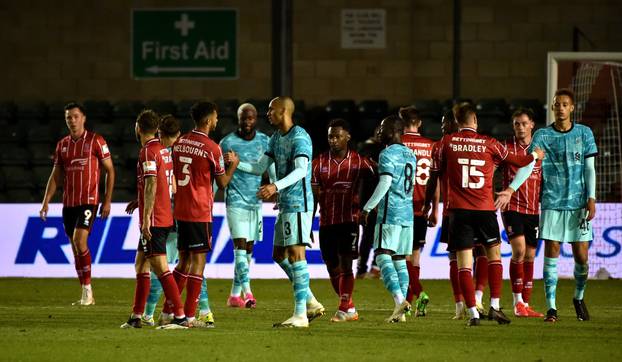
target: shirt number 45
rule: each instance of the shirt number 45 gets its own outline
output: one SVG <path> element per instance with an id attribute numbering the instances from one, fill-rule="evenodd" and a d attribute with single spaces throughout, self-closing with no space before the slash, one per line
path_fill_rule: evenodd
<path id="1" fill-rule="evenodd" d="M 464 158 L 458 158 L 458 162 L 462 167 L 462 187 L 465 188 L 475 189 L 479 189 L 483 187 L 485 182 L 484 173 L 477 169 L 478 166 L 485 166 L 485 160 L 470 159 Z M 475 182 L 470 182 L 471 178 L 477 181 Z"/>

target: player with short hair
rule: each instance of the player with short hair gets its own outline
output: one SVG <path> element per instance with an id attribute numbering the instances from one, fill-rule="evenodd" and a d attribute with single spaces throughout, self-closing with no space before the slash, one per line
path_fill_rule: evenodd
<path id="1" fill-rule="evenodd" d="M 263 200 L 268 200 L 278 192 L 278 202 L 279 212 L 275 226 L 274 237 L 273 258 L 285 272 L 292 283 L 294 291 L 295 305 L 293 316 L 281 323 L 276 323 L 274 327 L 308 327 L 309 321 L 324 314 L 324 308 L 315 298 L 309 287 L 309 275 L 304 248 L 311 244 L 311 230 L 313 214 L 313 196 L 310 183 L 311 173 L 312 143 L 307 131 L 293 123 L 294 103 L 291 98 L 282 96 L 271 99 L 267 115 L 270 123 L 278 129 L 270 139 L 268 149 L 256 163 L 240 162 L 239 170 L 259 175 L 263 174 L 271 164 L 275 164 L 278 181 L 261 187 L 256 195 Z"/>
<path id="2" fill-rule="evenodd" d="M 256 302 L 250 287 L 250 274 L 249 269 L 254 243 L 263 240 L 263 229 L 261 209 L 261 201 L 256 194 L 263 177 L 240 171 L 236 171 L 224 192 L 228 225 L 234 245 L 234 276 L 231 291 L 226 304 L 231 307 L 255 308 Z M 224 137 L 219 144 L 224 152 L 232 151 L 238 154 L 241 161 L 246 162 L 255 162 L 266 152 L 268 147 L 269 137 L 263 133 L 256 130 L 257 114 L 256 108 L 251 103 L 244 103 L 237 109 L 238 123 L 238 129 Z M 269 168 L 272 174 L 274 172 L 273 168 Z"/>
<path id="3" fill-rule="evenodd" d="M 156 136 L 160 121 L 160 116 L 151 110 L 144 110 L 138 115 L 135 127 L 136 136 L 142 147 L 139 153 L 137 165 L 139 223 L 141 234 L 135 261 L 136 279 L 136 285 L 132 312 L 127 322 L 123 324 L 120 328 L 142 328 L 142 317 L 150 287 L 150 272 L 151 268 L 156 273 L 166 296 L 173 304 L 174 315 L 177 319 L 184 322 L 179 324 L 179 328 L 186 328 L 190 326 L 184 314 L 180 294 L 167 262 L 167 239 L 173 224 L 171 197 L 173 190 L 173 167 L 170 153 Z"/>
<path id="4" fill-rule="evenodd" d="M 539 149 L 527 156 L 516 156 L 508 153 L 506 148 L 494 139 L 477 133 L 477 119 L 475 111 L 471 105 L 466 104 L 459 107 L 455 113 L 456 120 L 460 128 L 458 132 L 442 137 L 438 152 L 433 157 L 432 172 L 446 173 L 448 187 L 445 205 L 449 210 L 449 235 L 450 247 L 456 251 L 460 286 L 470 315 L 469 326 L 480 325 L 480 315 L 476 308 L 473 282 L 471 273 L 473 258 L 474 239 L 477 238 L 486 248 L 488 256 L 489 283 L 491 295 L 491 306 L 487 318 L 496 320 L 500 324 L 506 324 L 510 322 L 500 309 L 500 301 L 502 281 L 502 271 L 499 229 L 496 217 L 496 207 L 493 197 L 492 182 L 495 165 L 503 161 L 520 167 L 530 165 L 533 160 L 543 157 L 543 152 Z M 435 178 L 431 178 L 426 189 L 425 205 L 429 207 L 436 189 Z"/>
<path id="5" fill-rule="evenodd" d="M 588 263 L 588 253 L 589 243 L 593 238 L 592 226 L 590 222 L 595 216 L 596 185 L 595 158 L 598 152 L 594 137 L 590 128 L 572 121 L 571 116 L 574 109 L 574 93 L 567 89 L 558 89 L 555 94 L 552 107 L 556 121 L 549 126 L 536 131 L 533 137 L 530 150 L 540 146 L 548 154 L 542 163 L 542 189 L 540 223 L 539 222 L 540 237 L 545 240 L 544 279 L 547 304 L 546 322 L 557 322 L 556 290 L 557 284 L 557 262 L 560 251 L 560 242 L 571 242 L 575 265 L 574 269 L 575 287 L 573 302 L 578 321 L 586 321 L 590 319 L 588 311 L 583 298 L 589 270 Z"/>
<path id="6" fill-rule="evenodd" d="M 328 142 L 330 150 L 320 155 L 313 160 L 312 177 L 311 183 L 315 200 L 314 213 L 318 203 L 320 207 L 320 249 L 329 274 L 332 286 L 340 300 L 338 310 L 331 319 L 332 322 L 342 322 L 358 320 L 358 314 L 353 301 L 354 279 L 352 268 L 352 262 L 358 256 L 359 218 L 359 196 L 361 184 L 370 178 L 375 173 L 369 161 L 354 150 L 350 150 L 348 145 L 351 138 L 349 124 L 344 119 L 334 119 L 329 122 L 328 129 Z"/>
<path id="7" fill-rule="evenodd" d="M 415 298 L 416 316 L 425 316 L 429 297 L 425 292 L 419 278 L 420 272 L 420 256 L 426 240 L 427 226 L 436 226 L 436 220 L 430 220 L 430 224 L 423 214 L 423 204 L 425 196 L 425 187 L 429 178 L 433 145 L 434 141 L 420 135 L 419 130 L 423 121 L 419 112 L 414 106 L 400 108 L 399 113 L 400 118 L 405 122 L 404 134 L 402 138 L 402 143 L 413 151 L 417 159 L 416 170 L 413 185 L 413 208 L 414 212 L 413 227 L 414 234 L 412 255 L 406 259 L 409 277 L 409 287 L 406 299 L 411 304 Z M 431 213 L 437 214 L 439 199 L 435 197 Z"/>
<path id="8" fill-rule="evenodd" d="M 64 137 L 57 143 L 54 155 L 54 165 L 48 181 L 40 212 L 41 220 L 46 221 L 50 201 L 54 195 L 58 186 L 62 184 L 63 192 L 63 226 L 71 244 L 75 262 L 75 267 L 82 289 L 81 300 L 72 304 L 85 306 L 95 304 L 91 283 L 91 256 L 87 241 L 98 209 L 99 195 L 100 166 L 106 173 L 106 190 L 100 211 L 101 219 L 109 217 L 115 174 L 113 163 L 105 139 L 100 135 L 85 129 L 86 115 L 83 108 L 79 103 L 71 102 L 64 107 L 66 125 L 69 130 L 69 135 Z"/>
<path id="9" fill-rule="evenodd" d="M 514 315 L 518 317 L 540 317 L 544 315 L 533 310 L 529 305 L 533 282 L 533 266 L 538 240 L 539 205 L 541 174 L 541 161 L 537 161 L 531 174 L 526 182 L 514 192 L 508 205 L 502 209 L 502 216 L 504 224 L 512 249 L 512 255 L 510 265 L 510 278 L 512 284 Z M 532 109 L 520 108 L 512 114 L 512 123 L 514 131 L 514 137 L 503 142 L 510 153 L 520 155 L 527 155 L 532 139 L 532 132 L 535 126 Z M 506 189 L 515 177 L 518 168 L 510 165 L 504 165 L 503 170 L 503 184 Z"/>
<path id="10" fill-rule="evenodd" d="M 405 321 L 405 313 L 410 312 L 410 304 L 405 298 L 408 288 L 409 281 L 405 258 L 412 254 L 413 246 L 413 180 L 415 176 L 416 158 L 412 150 L 401 143 L 404 127 L 402 120 L 397 116 L 389 116 L 382 120 L 380 127 L 381 143 L 387 147 L 380 153 L 378 165 L 379 182 L 371 197 L 364 206 L 361 216 L 362 222 L 366 224 L 369 212 L 378 205 L 375 232 L 374 245 L 375 257 L 385 288 L 392 294 L 395 304 L 393 312 L 386 322 L 393 323 Z"/>
<path id="11" fill-rule="evenodd" d="M 225 170 L 221 148 L 209 137 L 209 133 L 215 129 L 218 121 L 216 106 L 213 102 L 201 101 L 193 105 L 190 112 L 195 125 L 195 130 L 181 136 L 173 146 L 174 173 L 177 184 L 177 191 L 175 195 L 174 215 L 177 222 L 179 261 L 173 273 L 180 293 L 187 284 L 187 292 L 184 311 L 188 318 L 186 325 L 213 327 L 213 318 L 197 321 L 195 315 L 200 294 L 206 260 L 206 253 L 211 250 L 213 193 L 212 184 L 214 180 L 220 189 L 226 187 L 232 178 L 239 161 L 235 154 L 230 155 L 228 164 Z M 184 321 L 170 315 L 170 303 L 168 299 L 163 314 L 163 328 L 176 328 L 184 325 Z"/>

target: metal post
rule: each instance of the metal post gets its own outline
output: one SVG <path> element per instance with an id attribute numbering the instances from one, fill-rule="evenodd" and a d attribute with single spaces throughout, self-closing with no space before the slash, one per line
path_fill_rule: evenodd
<path id="1" fill-rule="evenodd" d="M 272 96 L 281 96 L 279 95 L 293 96 L 292 72 L 293 68 L 292 34 L 293 0 L 273 0 L 272 5 Z"/>

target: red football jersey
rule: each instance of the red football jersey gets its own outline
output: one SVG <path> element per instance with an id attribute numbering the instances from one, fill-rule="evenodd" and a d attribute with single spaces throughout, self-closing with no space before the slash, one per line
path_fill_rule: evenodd
<path id="1" fill-rule="evenodd" d="M 432 158 L 432 149 L 434 142 L 430 139 L 424 137 L 417 133 L 406 132 L 402 137 L 402 143 L 413 151 L 417 159 L 417 163 L 415 176 L 413 184 L 413 198 L 414 216 L 423 216 L 422 209 L 425 198 L 425 190 L 429 177 Z"/>
<path id="2" fill-rule="evenodd" d="M 312 161 L 312 176 L 311 185 L 320 187 L 319 199 L 320 213 L 320 226 L 347 223 L 358 223 L 359 203 L 358 187 L 360 180 L 371 177 L 374 173 L 373 168 L 369 160 L 350 149 L 343 160 L 339 161 L 331 157 L 330 152 L 323 153 Z"/>
<path id="3" fill-rule="evenodd" d="M 502 211 L 514 211 L 525 214 L 535 215 L 539 214 L 539 210 L 541 181 L 541 160 L 537 160 L 532 173 L 522 186 L 512 195 L 509 205 Z M 523 145 L 514 137 L 504 142 L 504 144 L 510 153 L 517 155 L 525 155 L 529 154 L 528 150 L 531 145 Z M 508 187 L 511 182 L 514 178 L 518 169 L 516 166 L 505 164 L 503 175 L 503 185 L 504 189 Z"/>
<path id="4" fill-rule="evenodd" d="M 163 146 L 157 138 L 153 138 L 146 143 L 140 150 L 137 165 L 137 181 L 139 212 L 139 223 L 142 227 L 143 221 L 144 199 L 144 194 L 145 178 L 150 177 L 156 177 L 157 184 L 156 189 L 153 212 L 151 216 L 151 227 L 169 227 L 173 225 L 173 219 L 171 209 L 172 180 L 173 168 L 172 160 L 169 152 L 167 148 Z"/>
<path id="5" fill-rule="evenodd" d="M 177 191 L 175 195 L 174 212 L 175 219 L 182 221 L 195 222 L 212 222 L 212 210 L 214 198 L 212 185 L 215 175 L 221 175 L 225 173 L 223 157 L 220 147 L 204 133 L 196 129 L 179 138 L 173 147 L 173 155 L 174 173 L 177 183 Z"/>
<path id="6" fill-rule="evenodd" d="M 57 144 L 54 156 L 54 165 L 61 168 L 64 174 L 63 193 L 63 205 L 66 207 L 73 207 L 83 205 L 96 205 L 99 201 L 99 192 L 100 162 L 110 158 L 110 153 L 107 145 L 103 137 L 95 133 L 85 130 L 82 136 L 75 140 L 69 135 L 60 140 Z"/>
<path id="7" fill-rule="evenodd" d="M 443 203 L 443 211 L 442 215 L 443 217 L 448 215 L 447 199 L 448 179 L 446 173 L 441 173 L 437 181 L 440 188 L 440 196 Z M 441 144 L 441 140 L 434 142 L 432 149 L 432 164 L 434 159 L 438 159 L 439 155 L 437 154 L 440 152 L 442 143 Z M 432 165 L 430 166 L 432 171 Z"/>
<path id="8" fill-rule="evenodd" d="M 493 184 L 493 176 L 496 164 L 506 161 L 521 167 L 530 163 L 534 159 L 531 154 L 519 157 L 510 155 L 505 147 L 495 139 L 478 133 L 474 129 L 464 128 L 450 135 L 443 136 L 439 152 L 434 155 L 432 170 L 438 170 L 444 174 L 448 181 L 446 202 L 444 206 L 449 209 L 462 209 L 494 211 Z"/>

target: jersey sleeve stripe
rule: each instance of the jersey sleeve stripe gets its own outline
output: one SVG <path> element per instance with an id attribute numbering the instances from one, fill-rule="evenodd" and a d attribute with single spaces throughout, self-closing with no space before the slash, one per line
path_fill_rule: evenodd
<path id="1" fill-rule="evenodd" d="M 598 154 L 598 152 L 594 153 L 592 153 L 585 156 L 584 158 L 596 157 Z"/>
<path id="2" fill-rule="evenodd" d="M 393 176 L 392 173 L 387 172 L 383 172 L 379 174 L 379 176 L 386 175 L 393 177 L 391 176 Z"/>
<path id="3" fill-rule="evenodd" d="M 263 153 L 274 160 L 276 160 L 273 153 L 269 152 L 267 152 Z"/>
<path id="4" fill-rule="evenodd" d="M 304 157 L 308 159 L 309 159 L 309 156 L 305 154 L 298 154 L 294 156 L 294 159 L 300 157 Z"/>

